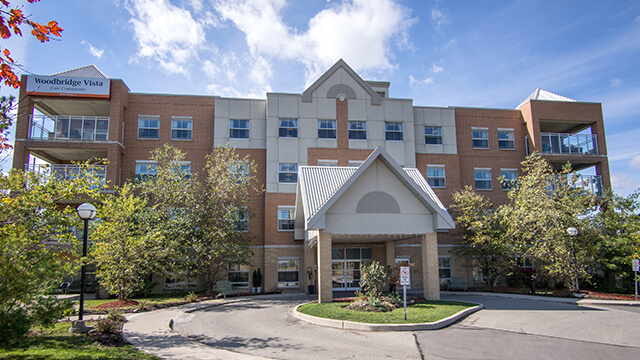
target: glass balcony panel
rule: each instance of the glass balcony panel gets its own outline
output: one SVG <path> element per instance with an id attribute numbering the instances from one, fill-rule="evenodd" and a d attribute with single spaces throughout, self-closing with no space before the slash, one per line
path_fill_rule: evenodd
<path id="1" fill-rule="evenodd" d="M 94 141 L 108 141 L 109 117 L 102 117 L 62 116 L 33 115 L 31 118 L 31 124 L 29 138 L 35 140 L 71 140 Z"/>
<path id="2" fill-rule="evenodd" d="M 77 140 L 81 140 L 82 138 L 82 118 L 75 117 L 71 117 L 70 122 L 71 123 L 70 130 L 70 139 Z"/>
<path id="3" fill-rule="evenodd" d="M 594 155 L 598 154 L 597 145 L 597 136 L 589 134 L 576 134 L 554 133 L 541 133 L 541 138 L 542 154 L 556 154 L 579 155 Z"/>
<path id="4" fill-rule="evenodd" d="M 28 164 L 24 166 L 26 171 L 32 171 L 44 175 L 47 180 L 68 180 L 82 177 L 86 174 L 91 173 L 96 179 L 97 177 L 100 186 L 104 186 L 106 183 L 106 165 L 96 165 L 87 167 L 83 169 L 80 165 L 66 164 L 53 164 L 49 165 L 45 164 Z"/>

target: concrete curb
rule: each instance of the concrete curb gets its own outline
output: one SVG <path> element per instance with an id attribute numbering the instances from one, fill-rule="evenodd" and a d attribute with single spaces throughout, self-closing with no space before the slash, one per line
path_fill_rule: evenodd
<path id="1" fill-rule="evenodd" d="M 542 301 L 560 303 L 565 303 L 581 305 L 617 305 L 640 306 L 640 301 L 630 300 L 614 300 L 596 299 L 574 298 L 550 297 L 544 296 L 504 293 L 482 292 L 445 292 L 443 291 L 440 293 L 458 296 L 489 296 L 534 301 Z"/>
<path id="2" fill-rule="evenodd" d="M 295 307 L 292 311 L 292 316 L 302 321 L 316 325 L 346 330 L 375 331 L 409 331 L 432 330 L 438 330 L 449 326 L 469 315 L 484 308 L 484 305 L 477 303 L 479 305 L 465 309 L 451 316 L 433 323 L 403 324 L 373 324 L 348 321 L 331 319 L 317 317 L 301 313 L 298 310 L 299 307 L 306 304 L 301 304 Z"/>

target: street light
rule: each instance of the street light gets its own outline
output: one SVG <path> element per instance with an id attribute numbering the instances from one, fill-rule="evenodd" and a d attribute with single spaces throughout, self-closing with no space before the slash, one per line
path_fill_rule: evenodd
<path id="1" fill-rule="evenodd" d="M 83 203 L 77 207 L 77 213 L 80 219 L 84 220 L 83 243 L 83 251 L 82 255 L 83 261 L 81 269 L 81 284 L 80 295 L 79 312 L 79 316 L 78 321 L 82 321 L 83 317 L 84 299 L 85 287 L 86 267 L 84 259 L 87 253 L 88 233 L 88 222 L 95 217 L 96 213 L 96 208 L 92 204 L 88 203 Z"/>
<path id="2" fill-rule="evenodd" d="M 575 244 L 575 237 L 578 233 L 578 229 L 574 227 L 570 227 L 565 231 L 571 236 L 572 240 L 572 246 L 574 262 L 575 282 L 576 293 L 580 293 L 579 284 L 578 270 Z"/>

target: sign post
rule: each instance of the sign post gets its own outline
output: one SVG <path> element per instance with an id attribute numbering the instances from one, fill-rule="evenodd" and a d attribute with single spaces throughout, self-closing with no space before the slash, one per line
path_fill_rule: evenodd
<path id="1" fill-rule="evenodd" d="M 404 303 L 404 319 L 407 320 L 406 307 L 407 302 L 406 299 L 406 286 L 411 284 L 410 283 L 410 267 L 406 266 L 402 266 L 404 267 L 400 267 L 400 273 L 401 277 L 400 280 L 400 284 L 403 285 Z"/>
<path id="2" fill-rule="evenodd" d="M 640 259 L 633 259 L 633 270 L 635 274 L 635 300 L 638 300 L 638 271 L 640 271 Z"/>

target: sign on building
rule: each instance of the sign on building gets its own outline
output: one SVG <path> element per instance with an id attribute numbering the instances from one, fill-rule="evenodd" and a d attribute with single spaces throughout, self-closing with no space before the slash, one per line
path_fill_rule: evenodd
<path id="1" fill-rule="evenodd" d="M 26 83 L 26 90 L 29 95 L 60 96 L 79 97 L 104 98 L 109 98 L 110 92 L 110 80 L 102 78 L 83 78 L 59 76 L 50 76 L 28 75 Z"/>

